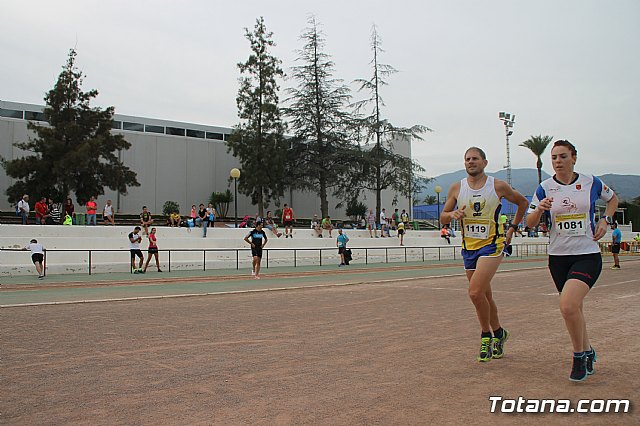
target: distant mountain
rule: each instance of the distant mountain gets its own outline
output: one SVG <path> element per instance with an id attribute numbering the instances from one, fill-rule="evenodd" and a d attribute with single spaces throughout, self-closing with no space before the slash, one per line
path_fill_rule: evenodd
<path id="1" fill-rule="evenodd" d="M 616 192 L 621 199 L 629 200 L 634 198 L 640 196 L 640 176 L 636 175 L 628 175 L 606 174 L 599 177 Z M 528 169 L 512 169 L 512 183 L 513 187 L 526 196 L 532 196 L 538 185 L 537 169 Z M 440 197 L 442 203 L 445 198 L 448 190 L 451 184 L 460 180 L 466 176 L 465 170 L 460 170 L 455 172 L 445 174 L 435 177 L 434 179 L 420 195 L 420 199 L 424 199 L 426 195 L 435 195 L 435 186 L 439 185 L 443 188 Z M 489 175 L 506 181 L 506 170 L 501 170 L 494 173 L 486 173 Z M 546 179 L 551 176 L 542 171 L 542 180 Z"/>

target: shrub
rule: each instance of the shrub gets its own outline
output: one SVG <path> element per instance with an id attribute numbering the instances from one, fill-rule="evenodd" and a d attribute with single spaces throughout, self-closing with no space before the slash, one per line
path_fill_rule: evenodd
<path id="1" fill-rule="evenodd" d="M 347 216 L 351 217 L 354 222 L 358 221 L 358 219 L 365 216 L 367 211 L 367 207 L 364 203 L 360 202 L 356 199 L 354 199 L 347 203 L 347 207 L 346 212 Z"/>
<path id="2" fill-rule="evenodd" d="M 174 201 L 166 201 L 163 206 L 162 210 L 164 215 L 168 216 L 172 213 L 176 212 L 180 213 L 180 208 L 178 203 Z"/>
<path id="3" fill-rule="evenodd" d="M 209 202 L 212 203 L 219 217 L 226 218 L 228 213 L 229 205 L 233 200 L 233 195 L 229 189 L 224 192 L 213 192 L 210 197 Z"/>

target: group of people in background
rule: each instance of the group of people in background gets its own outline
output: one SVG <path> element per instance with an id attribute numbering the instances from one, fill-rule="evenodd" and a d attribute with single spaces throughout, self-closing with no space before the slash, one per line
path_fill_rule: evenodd
<path id="1" fill-rule="evenodd" d="M 78 224 L 76 217 L 75 206 L 71 198 L 67 198 L 64 204 L 57 202 L 52 198 L 43 197 L 34 204 L 35 224 L 40 225 L 74 225 Z M 31 211 L 29 203 L 29 195 L 25 194 L 16 206 L 16 215 L 21 216 L 21 222 L 24 226 L 29 224 L 29 215 Z M 84 224 L 91 226 L 97 225 L 97 211 L 98 207 L 94 196 L 85 204 L 86 211 Z M 105 225 L 115 225 L 115 210 L 111 200 L 108 199 L 102 211 L 102 220 Z"/>

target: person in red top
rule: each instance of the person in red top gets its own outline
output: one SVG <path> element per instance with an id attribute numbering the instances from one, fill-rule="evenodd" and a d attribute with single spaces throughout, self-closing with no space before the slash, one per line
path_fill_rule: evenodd
<path id="1" fill-rule="evenodd" d="M 143 273 L 146 273 L 147 268 L 150 262 L 152 257 L 155 257 L 157 268 L 157 272 L 162 272 L 159 261 L 157 241 L 156 234 L 156 229 L 155 227 L 151 229 L 149 236 L 148 234 L 149 244 L 148 251 L 148 255 L 146 263 L 144 267 Z"/>
<path id="2" fill-rule="evenodd" d="M 97 204 L 95 200 L 95 197 L 92 196 L 88 202 L 86 203 L 86 207 L 87 217 L 86 224 L 95 226 L 96 224 L 96 216 Z"/>
<path id="3" fill-rule="evenodd" d="M 46 222 L 46 220 L 49 216 L 47 201 L 46 197 L 42 197 L 42 199 L 35 204 L 36 224 L 44 225 Z"/>
<path id="4" fill-rule="evenodd" d="M 293 232 L 292 228 L 295 217 L 292 209 L 285 203 L 282 214 L 282 222 L 285 228 L 285 238 L 289 238 L 289 237 L 293 238 Z"/>

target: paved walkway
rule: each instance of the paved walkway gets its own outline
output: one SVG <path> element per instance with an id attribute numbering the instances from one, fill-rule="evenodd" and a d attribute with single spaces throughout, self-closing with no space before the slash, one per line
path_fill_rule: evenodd
<path id="1" fill-rule="evenodd" d="M 336 265 L 301 267 L 274 267 L 262 270 L 262 280 L 253 279 L 248 270 L 174 271 L 170 273 L 158 273 L 151 269 L 144 275 L 120 273 L 85 275 L 51 275 L 40 281 L 34 276 L 22 276 L 2 278 L 0 290 L 0 307 L 32 306 L 37 305 L 135 300 L 141 299 L 175 297 L 188 297 L 219 294 L 301 289 L 301 288 L 353 285 L 380 282 L 411 280 L 439 276 L 464 275 L 461 262 L 419 262 L 359 265 L 355 264 L 340 269 Z M 546 267 L 546 258 L 529 258 L 523 259 L 505 260 L 501 266 L 500 271 Z"/>

